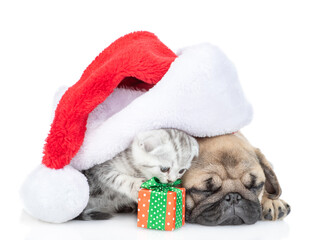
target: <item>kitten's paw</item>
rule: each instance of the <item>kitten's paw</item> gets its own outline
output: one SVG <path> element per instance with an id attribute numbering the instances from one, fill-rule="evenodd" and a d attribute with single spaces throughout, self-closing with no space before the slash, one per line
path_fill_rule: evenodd
<path id="1" fill-rule="evenodd" d="M 83 212 L 73 220 L 83 220 L 87 221 L 92 220 L 106 220 L 111 218 L 112 217 L 112 213 L 111 213 L 100 211 L 88 210 L 90 211 L 85 211 Z"/>
<path id="2" fill-rule="evenodd" d="M 131 192 L 131 197 L 136 203 L 138 200 L 138 193 L 141 188 L 141 185 L 147 180 L 143 178 L 139 178 L 139 179 L 136 180 L 138 181 L 135 181 L 132 187 Z"/>

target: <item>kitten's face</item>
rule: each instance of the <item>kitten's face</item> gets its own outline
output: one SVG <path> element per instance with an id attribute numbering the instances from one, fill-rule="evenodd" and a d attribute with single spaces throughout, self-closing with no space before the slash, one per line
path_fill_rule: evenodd
<path id="1" fill-rule="evenodd" d="M 163 183 L 173 182 L 182 177 L 185 172 L 189 168 L 194 157 L 198 155 L 198 143 L 194 138 L 181 131 L 173 129 L 162 129 L 160 130 L 154 130 L 145 132 L 138 134 L 133 143 L 132 150 L 137 165 L 147 179 L 154 177 L 156 177 Z"/>

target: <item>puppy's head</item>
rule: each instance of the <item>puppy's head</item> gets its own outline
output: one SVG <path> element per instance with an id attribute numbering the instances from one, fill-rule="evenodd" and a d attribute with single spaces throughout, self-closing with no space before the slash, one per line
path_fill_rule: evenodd
<path id="1" fill-rule="evenodd" d="M 268 198 L 275 199 L 281 195 L 281 190 L 276 176 L 268 162 L 260 151 L 249 144 L 242 134 L 236 133 L 237 134 L 226 135 L 210 138 L 202 138 L 198 139 L 200 155 L 193 163 L 191 167 L 185 174 L 182 179 L 182 184 L 186 189 L 187 193 L 186 198 L 186 221 L 207 225 L 225 225 L 252 224 L 259 220 L 261 215 L 261 206 L 260 202 L 263 194 L 267 194 Z"/>

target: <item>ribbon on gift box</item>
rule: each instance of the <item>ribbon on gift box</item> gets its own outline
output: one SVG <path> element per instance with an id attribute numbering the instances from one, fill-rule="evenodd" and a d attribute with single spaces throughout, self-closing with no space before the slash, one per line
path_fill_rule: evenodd
<path id="1" fill-rule="evenodd" d="M 138 227 L 146 227 L 151 229 L 166 230 L 173 230 L 181 227 L 184 223 L 184 215 L 183 211 L 184 207 L 184 189 L 176 188 L 176 186 L 180 184 L 181 180 L 179 179 L 172 183 L 161 183 L 159 179 L 155 177 L 143 183 L 141 186 L 143 189 L 139 193 L 139 211 L 142 206 L 144 207 L 149 203 L 148 214 L 144 214 L 138 213 Z M 149 190 L 150 195 L 146 197 L 149 199 L 147 201 L 144 201 L 144 196 L 146 196 L 146 193 L 142 193 L 145 189 Z M 139 224 L 139 219 L 147 217 L 146 226 L 141 221 Z M 175 224 L 175 226 L 169 225 L 172 223 L 166 218 L 171 218 Z M 176 197 L 174 196 L 170 201 L 170 195 L 176 192 Z M 175 207 L 171 208 L 173 204 Z"/>

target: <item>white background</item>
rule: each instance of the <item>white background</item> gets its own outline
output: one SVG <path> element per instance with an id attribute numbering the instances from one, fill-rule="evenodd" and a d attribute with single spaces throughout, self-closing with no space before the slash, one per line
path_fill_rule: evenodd
<path id="1" fill-rule="evenodd" d="M 169 1 L 39 1 L 0 1 L 0 108 L 1 112 L 0 137 L 1 172 L 0 177 L 1 190 L 0 239 L 9 239 L 119 239 L 123 236 L 132 239 L 276 239 L 302 239 L 306 238 L 335 239 L 335 176 L 336 92 L 336 6 L 334 1 L 201 1 Z M 48 224 L 35 220 L 22 211 L 18 190 L 25 176 L 41 162 L 43 145 L 49 129 L 53 94 L 60 85 L 73 85 L 80 77 L 82 72 L 95 56 L 117 38 L 134 30 L 146 30 L 154 32 L 168 47 L 175 51 L 182 47 L 206 41 L 220 46 L 236 65 L 243 88 L 255 111 L 254 121 L 242 130 L 253 144 L 261 149 L 274 166 L 283 190 L 282 198 L 292 206 L 292 213 L 282 222 L 262 222 L 249 226 L 235 226 L 207 227 L 188 224 L 175 232 L 162 232 L 136 228 L 136 218 L 132 216 L 118 216 L 111 220 L 100 222 L 71 222 L 64 224 Z"/>

